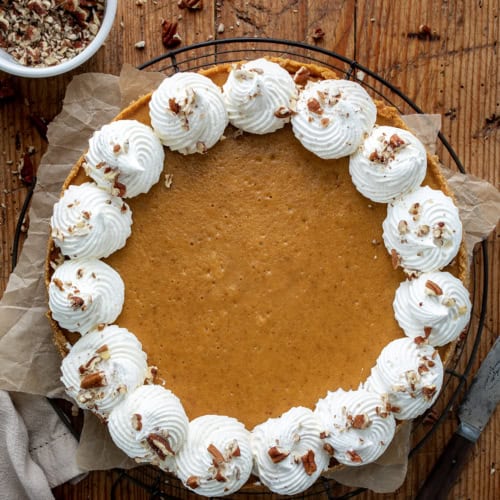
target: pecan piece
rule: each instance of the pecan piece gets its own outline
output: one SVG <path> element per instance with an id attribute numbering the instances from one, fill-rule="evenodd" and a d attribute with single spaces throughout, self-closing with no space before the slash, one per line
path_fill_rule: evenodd
<path id="1" fill-rule="evenodd" d="M 328 443 L 324 443 L 323 448 L 330 456 L 333 456 L 334 454 L 334 449 L 332 445 Z"/>
<path id="2" fill-rule="evenodd" d="M 225 462 L 224 456 L 223 455 L 220 451 L 214 444 L 210 444 L 207 449 L 208 452 L 212 455 L 213 459 L 214 466 L 218 467 L 219 466 Z"/>
<path id="3" fill-rule="evenodd" d="M 307 102 L 307 106 L 309 111 L 316 114 L 320 115 L 323 113 L 323 109 L 322 109 L 319 101 L 315 98 L 309 98 Z"/>
<path id="4" fill-rule="evenodd" d="M 359 414 L 354 416 L 350 415 L 349 418 L 352 428 L 357 429 L 365 429 L 370 426 L 371 422 L 367 414 Z"/>
<path id="5" fill-rule="evenodd" d="M 159 434 L 153 433 L 147 436 L 146 440 L 149 445 L 153 451 L 161 460 L 165 460 L 166 456 L 170 456 L 175 454 L 170 445 L 168 439 Z"/>
<path id="6" fill-rule="evenodd" d="M 134 430 L 139 431 L 142 429 L 142 416 L 139 414 L 136 413 L 132 415 L 131 422 L 132 426 Z"/>
<path id="7" fill-rule="evenodd" d="M 406 144 L 405 141 L 396 134 L 393 134 L 389 139 L 389 145 L 390 145 L 392 149 L 397 149 Z"/>
<path id="8" fill-rule="evenodd" d="M 180 37 L 177 32 L 177 28 L 178 24 L 177 22 L 170 22 L 164 19 L 161 23 L 161 28 L 162 42 L 165 48 L 171 49 L 177 47 L 182 41 Z"/>
<path id="9" fill-rule="evenodd" d="M 192 489 L 195 489 L 199 487 L 200 485 L 199 481 L 199 477 L 192 475 L 193 476 L 189 476 L 186 481 L 186 486 Z"/>
<path id="10" fill-rule="evenodd" d="M 294 81 L 297 85 L 302 86 L 304 86 L 307 82 L 310 76 L 310 72 L 306 67 L 302 66 L 297 71 L 294 76 Z"/>
<path id="11" fill-rule="evenodd" d="M 349 450 L 346 452 L 352 462 L 357 463 L 362 463 L 362 459 L 358 453 L 353 450 Z"/>
<path id="12" fill-rule="evenodd" d="M 169 98 L 169 108 L 174 114 L 178 114 L 181 108 L 179 104 L 176 102 L 175 98 Z"/>
<path id="13" fill-rule="evenodd" d="M 428 295 L 435 296 L 439 296 L 443 294 L 442 290 L 438 284 L 431 280 L 427 280 L 425 284 L 425 293 Z"/>
<path id="14" fill-rule="evenodd" d="M 392 265 L 394 269 L 397 269 L 401 263 L 401 259 L 399 254 L 398 253 L 395 249 L 391 249 L 391 255 Z"/>
<path id="15" fill-rule="evenodd" d="M 275 116 L 278 118 L 285 119 L 291 116 L 292 114 L 292 110 L 289 109 L 284 106 L 279 107 L 274 113 L 274 117 Z"/>
<path id="16" fill-rule="evenodd" d="M 314 452 L 313 450 L 309 450 L 308 452 L 301 457 L 301 460 L 305 470 L 306 474 L 310 476 L 311 475 L 317 470 L 317 466 L 315 462 L 315 457 Z"/>
<path id="17" fill-rule="evenodd" d="M 274 463 L 278 463 L 284 460 L 289 454 L 289 452 L 283 452 L 279 450 L 277 446 L 273 446 L 275 447 L 271 447 L 268 451 L 268 454 L 273 462 Z"/>
<path id="18" fill-rule="evenodd" d="M 201 10 L 203 7 L 203 1 L 201 0 L 179 0 L 177 4 L 179 9 L 183 9 L 187 8 L 189 10 Z"/>
<path id="19" fill-rule="evenodd" d="M 95 373 L 91 373 L 83 377 L 80 383 L 80 388 L 85 390 L 94 388 L 105 387 L 107 384 L 105 376 L 103 372 L 97 372 Z"/>
<path id="20" fill-rule="evenodd" d="M 425 400 L 427 401 L 431 401 L 435 394 L 436 394 L 437 390 L 436 386 L 426 386 L 422 388 L 422 394 Z"/>
<path id="21" fill-rule="evenodd" d="M 75 310 L 81 308 L 85 305 L 85 303 L 84 299 L 75 295 L 69 293 L 68 298 L 71 303 L 71 308 Z"/>

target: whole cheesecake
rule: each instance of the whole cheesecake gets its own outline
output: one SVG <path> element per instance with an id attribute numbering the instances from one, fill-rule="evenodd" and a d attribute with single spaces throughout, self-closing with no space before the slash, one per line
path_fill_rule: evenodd
<path id="1" fill-rule="evenodd" d="M 434 157 L 429 156 L 407 130 L 395 109 L 354 92 L 326 68 L 280 59 L 220 65 L 196 74 L 181 74 L 174 94 L 147 94 L 117 115 L 115 133 L 95 137 L 64 183 L 62 200 L 54 211 L 46 274 L 51 302 L 49 316 L 63 361 L 63 382 L 81 407 L 90 409 L 107 421 L 114 441 L 136 460 L 155 463 L 177 474 L 188 488 L 204 495 L 225 495 L 241 487 L 252 469 L 273 492 L 290 494 L 305 490 L 327 466 L 339 463 L 354 466 L 376 459 L 391 441 L 377 432 L 393 433 L 396 422 L 422 413 L 437 397 L 436 371 L 448 357 L 454 341 L 469 319 L 470 303 L 461 283 L 466 278 L 466 258 L 460 232 L 447 220 L 449 191 Z M 162 130 L 162 115 L 181 120 L 181 133 L 197 134 L 197 119 L 206 119 L 199 97 L 207 79 L 211 82 L 207 110 L 224 106 L 226 121 L 209 124 L 203 133 L 217 136 L 215 140 L 196 138 L 187 147 L 176 132 Z M 133 143 L 120 136 L 129 126 L 153 136 L 133 158 L 140 172 L 160 163 L 145 188 L 126 182 L 129 167 L 117 160 Z M 79 203 L 75 188 L 95 191 L 108 211 L 101 218 L 124 230 L 95 230 L 100 223 L 91 209 L 81 210 L 75 225 L 65 213 Z M 100 274 L 114 277 L 104 300 L 83 291 L 85 278 L 97 280 Z M 403 174 L 394 192 L 391 177 L 398 161 L 423 164 L 419 174 Z M 351 118 L 349 105 L 364 118 L 349 124 L 340 148 L 327 132 Z M 73 247 L 73 234 L 97 234 L 98 243 Z M 387 373 L 382 357 L 391 366 L 401 363 L 399 387 Z M 379 170 L 378 188 L 364 186 L 370 169 Z M 263 95 L 269 98 L 250 119 L 246 109 Z M 120 350 L 121 365 L 112 372 L 101 369 Z M 363 455 L 364 441 L 378 440 L 376 453 Z M 430 233 L 433 251 L 447 254 L 442 261 L 425 245 L 417 246 Z M 152 416 L 163 399 L 166 409 L 161 419 Z M 99 147 L 112 149 L 111 159 L 98 156 Z M 363 128 L 372 105 L 375 122 Z M 286 102 L 265 106 L 282 93 Z M 99 392 L 117 378 L 110 394 Z M 227 435 L 218 445 L 211 433 Z M 155 422 L 146 434 L 146 415 Z M 421 381 L 430 373 L 434 378 L 427 386 Z M 106 309 L 104 316 L 89 311 Z M 104 243 L 97 254 L 91 249 Z"/>

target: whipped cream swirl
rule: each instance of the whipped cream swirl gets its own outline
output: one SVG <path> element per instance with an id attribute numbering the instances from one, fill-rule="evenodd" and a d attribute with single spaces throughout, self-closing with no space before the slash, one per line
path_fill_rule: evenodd
<path id="1" fill-rule="evenodd" d="M 371 132 L 375 122 L 377 112 L 375 104 L 360 84 L 346 80 L 324 80 L 308 83 L 300 93 L 296 108 L 296 112 L 291 119 L 294 134 L 304 147 L 323 159 L 335 159 L 350 155 L 356 151 L 367 134 Z"/>
<path id="2" fill-rule="evenodd" d="M 198 73 L 186 72 L 180 72 L 165 79 L 153 93 L 150 103 L 150 114 L 152 126 L 162 143 L 174 151 L 178 151 L 183 154 L 204 153 L 220 140 L 228 123 L 228 118 L 222 97 L 221 89 L 208 78 Z"/>
<path id="3" fill-rule="evenodd" d="M 267 134 L 281 128 L 290 121 L 290 117 L 294 111 L 297 97 L 297 90 L 291 75 L 277 63 L 262 58 L 242 64 L 234 64 L 223 87 L 223 96 L 230 122 L 234 126 L 249 133 L 260 134 Z"/>
<path id="4" fill-rule="evenodd" d="M 53 319 L 57 321 L 61 327 L 73 332 L 77 332 L 83 335 L 100 324 L 108 324 L 114 322 L 122 310 L 124 299 L 124 284 L 119 274 L 109 265 L 95 258 L 85 258 L 81 259 L 67 260 L 57 267 L 52 277 L 48 288 L 49 298 L 49 306 Z"/>
<path id="5" fill-rule="evenodd" d="M 132 217 L 130 208 L 122 199 L 111 194 L 100 188 L 94 183 L 87 182 L 81 185 L 70 185 L 64 192 L 61 198 L 54 206 L 50 223 L 52 230 L 51 234 L 55 244 L 66 257 L 73 258 L 81 258 L 88 257 L 103 258 L 123 247 L 131 232 Z"/>
<path id="6" fill-rule="evenodd" d="M 386 404 L 379 395 L 362 389 L 347 392 L 340 389 L 334 392 L 328 392 L 326 397 L 317 401 L 315 413 L 322 425 L 323 433 L 325 437 L 325 449 L 341 463 L 350 466 L 360 466 L 377 460 L 387 448 L 393 438 L 396 426 L 394 417 L 386 408 Z"/>
<path id="7" fill-rule="evenodd" d="M 63 360 L 61 365 L 62 375 L 61 380 L 64 385 L 69 396 L 75 399 L 80 408 L 91 410 L 105 420 L 113 409 L 133 390 L 144 383 L 147 376 L 147 365 L 146 356 L 138 339 L 129 330 L 113 325 L 99 329 L 92 330 L 78 340 L 72 347 L 67 355 Z"/>
<path id="8" fill-rule="evenodd" d="M 452 199 L 440 191 L 424 186 L 389 204 L 387 211 L 387 216 L 383 223 L 383 239 L 388 252 L 392 255 L 394 264 L 402 266 L 407 272 L 426 272 L 438 270 L 449 264 L 456 255 L 462 240 L 462 226 L 459 216 L 459 212 Z"/>
<path id="9" fill-rule="evenodd" d="M 142 385 L 129 394 L 127 398 L 111 412 L 108 422 L 108 429 L 115 444 L 130 457 L 139 462 L 149 462 L 159 466 L 165 470 L 173 471 L 175 467 L 175 456 L 185 441 L 187 436 L 189 422 L 180 400 L 169 390 L 159 385 Z"/>
<path id="10" fill-rule="evenodd" d="M 257 470 L 260 480 L 274 493 L 290 495 L 302 492 L 311 486 L 328 466 L 329 460 L 329 455 L 323 447 L 324 443 L 320 435 L 322 430 L 318 419 L 310 409 L 302 407 L 294 407 L 278 418 L 272 418 L 254 428 L 252 432 L 252 447 Z"/>
<path id="11" fill-rule="evenodd" d="M 105 125 L 99 130 L 95 132 L 89 141 L 89 148 L 83 165 L 88 176 L 92 178 L 98 185 L 121 197 L 133 197 L 146 192 L 157 182 L 163 169 L 164 149 L 160 141 L 150 127 L 136 120 L 118 120 Z"/>
<path id="12" fill-rule="evenodd" d="M 398 420 L 412 419 L 420 415 L 434 403 L 442 387 L 443 375 L 443 366 L 438 353 L 433 347 L 425 343 L 418 344 L 412 339 L 405 337 L 391 342 L 383 349 L 364 386 L 366 390 L 374 392 L 388 399 L 388 408 Z"/>
<path id="13" fill-rule="evenodd" d="M 420 186 L 425 177 L 427 165 L 427 157 L 424 145 L 411 133 L 402 129 L 386 126 L 375 126 L 370 134 L 355 153 L 350 157 L 349 170 L 353 182 L 358 191 L 366 197 L 375 202 L 387 203 Z"/>
<path id="14" fill-rule="evenodd" d="M 472 307 L 468 291 L 459 279 L 447 272 L 422 273 L 417 279 L 402 282 L 396 292 L 393 306 L 396 319 L 407 336 L 413 338 L 425 338 L 432 346 L 442 346 L 456 339 L 469 322 Z"/>
<path id="15" fill-rule="evenodd" d="M 232 417 L 213 415 L 204 415 L 193 420 L 189 423 L 188 438 L 176 457 L 177 475 L 182 481 L 186 487 L 200 495 L 207 496 L 224 496 L 234 493 L 246 483 L 252 470 L 252 455 L 250 445 L 250 434 L 241 422 Z"/>

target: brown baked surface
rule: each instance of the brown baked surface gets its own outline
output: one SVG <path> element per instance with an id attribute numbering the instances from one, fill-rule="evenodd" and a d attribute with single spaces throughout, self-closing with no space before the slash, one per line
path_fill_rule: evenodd
<path id="1" fill-rule="evenodd" d="M 294 406 L 313 406 L 328 390 L 357 388 L 368 375 L 384 345 L 404 334 L 395 321 L 392 306 L 395 290 L 405 278 L 401 269 L 394 270 L 382 240 L 382 223 L 386 214 L 386 205 L 372 202 L 357 192 L 348 173 L 348 159 L 323 160 L 301 147 L 289 126 L 270 135 L 239 135 L 229 126 L 225 138 L 205 154 L 185 156 L 167 150 L 164 173 L 172 175 L 172 185 L 167 189 L 163 178 L 148 194 L 127 200 L 133 215 L 132 235 L 124 248 L 105 260 L 120 273 L 125 283 L 125 306 L 116 323 L 134 333 L 142 343 L 150 364 L 158 366 L 158 375 L 181 400 L 190 419 L 205 414 L 226 414 L 240 419 L 249 429 L 270 417 L 275 417 Z M 136 119 L 149 125 L 148 94 L 124 110 L 116 119 Z M 450 194 L 434 158 L 429 157 L 427 178 L 424 183 Z M 404 127 L 396 111 L 379 102 L 377 123 Z M 67 340 L 74 341 L 79 337 L 64 331 L 52 320 L 57 344 L 63 354 Z M 464 280 L 466 259 L 463 244 L 458 257 L 448 270 Z M 220 85 L 224 81 L 230 66 L 222 65 L 204 72 Z M 79 161 L 64 185 L 87 181 Z M 309 65 L 313 77 L 336 77 L 325 69 Z M 299 68 L 298 62 L 279 61 L 292 72 Z M 53 258 L 54 250 L 51 241 L 48 254 Z M 450 347 L 440 352 L 447 357 Z M 47 262 L 47 280 L 51 271 Z"/>

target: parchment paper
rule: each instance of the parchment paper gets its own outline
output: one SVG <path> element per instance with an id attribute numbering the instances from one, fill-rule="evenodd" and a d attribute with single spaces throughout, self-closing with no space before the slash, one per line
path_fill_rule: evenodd
<path id="1" fill-rule="evenodd" d="M 76 76 L 68 87 L 62 111 L 50 125 L 48 131 L 49 147 L 38 170 L 38 182 L 32 202 L 29 233 L 17 266 L 11 277 L 0 305 L 0 389 L 52 396 L 63 396 L 59 375 L 60 358 L 52 343 L 52 332 L 46 319 L 47 301 L 43 272 L 52 206 L 59 196 L 61 186 L 71 167 L 86 148 L 92 132 L 112 119 L 122 107 L 156 87 L 164 76 L 157 73 L 141 72 L 127 65 L 119 77 L 101 74 L 87 74 Z M 483 181 L 467 176 L 452 173 L 447 175 L 457 195 L 469 241 L 474 242 L 487 236 L 496 224 L 500 210 L 500 197 L 495 188 Z M 378 492 L 390 492 L 398 488 L 405 478 L 409 445 L 410 425 L 406 424 L 399 431 L 390 448 L 377 463 L 330 474 L 339 482 L 350 485 L 367 487 Z M 130 466 L 134 463 L 113 445 L 105 427 L 92 414 L 87 414 L 78 452 L 78 463 L 83 469 L 94 470 Z M 422 130 L 424 142 L 432 148 L 440 125 L 433 116 L 410 118 L 410 125 L 415 131 Z"/>

